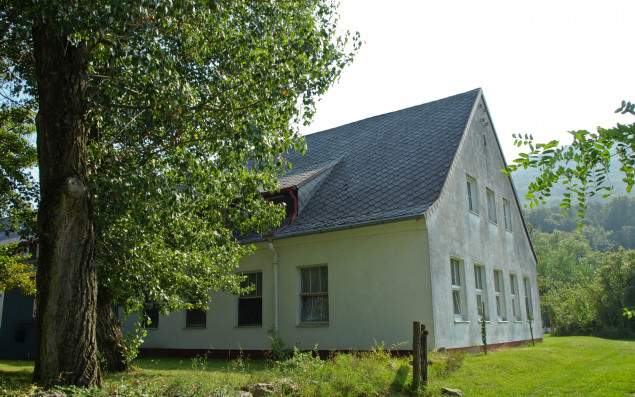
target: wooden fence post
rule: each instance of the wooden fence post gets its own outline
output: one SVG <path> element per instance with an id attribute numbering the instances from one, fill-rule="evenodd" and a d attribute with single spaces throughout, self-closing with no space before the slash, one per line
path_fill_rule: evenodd
<path id="1" fill-rule="evenodd" d="M 422 363 L 421 368 L 421 375 L 424 385 L 426 385 L 428 380 L 428 357 L 427 338 L 428 332 L 425 328 L 425 324 L 421 324 L 421 352 L 422 350 L 421 359 Z"/>
<path id="2" fill-rule="evenodd" d="M 421 340 L 421 325 L 419 321 L 414 321 L 413 324 L 413 389 L 418 390 L 420 385 L 421 367 L 421 348 L 420 344 Z"/>

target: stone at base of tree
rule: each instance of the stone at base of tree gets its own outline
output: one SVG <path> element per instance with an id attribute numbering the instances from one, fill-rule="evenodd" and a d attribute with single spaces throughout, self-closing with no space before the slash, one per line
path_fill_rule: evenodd
<path id="1" fill-rule="evenodd" d="M 276 393 L 282 393 L 285 395 L 294 394 L 294 395 L 298 393 L 299 389 L 298 385 L 293 381 L 289 379 L 281 379 L 271 383 L 250 383 L 240 389 L 243 391 L 248 392 L 254 397 L 262 397 Z"/>
<path id="2" fill-rule="evenodd" d="M 463 396 L 463 394 L 461 390 L 457 389 L 445 388 L 446 387 L 442 388 L 442 394 L 445 394 L 459 396 Z"/>
<path id="3" fill-rule="evenodd" d="M 34 393 L 29 395 L 29 397 L 66 397 L 66 394 L 60 391 L 57 391 L 53 390 L 51 391 L 46 391 Z"/>

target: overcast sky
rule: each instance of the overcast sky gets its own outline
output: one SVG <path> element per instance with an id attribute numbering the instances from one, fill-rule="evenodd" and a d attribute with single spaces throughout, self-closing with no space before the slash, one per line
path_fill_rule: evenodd
<path id="1" fill-rule="evenodd" d="M 614 126 L 618 122 L 633 123 L 632 116 L 613 113 L 623 99 L 635 101 L 635 54 L 633 48 L 635 1 L 562 0 L 536 1 L 472 1 L 340 0 L 340 28 L 360 32 L 365 43 L 353 64 L 345 69 L 338 84 L 326 94 L 318 105 L 314 123 L 302 132 L 311 133 L 369 117 L 442 98 L 481 87 L 508 163 L 515 157 L 512 133 L 531 133 L 539 142 L 553 139 L 570 140 L 566 131 Z"/>

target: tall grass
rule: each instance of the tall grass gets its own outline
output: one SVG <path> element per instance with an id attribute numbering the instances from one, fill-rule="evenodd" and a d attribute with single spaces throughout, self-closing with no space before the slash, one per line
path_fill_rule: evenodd
<path id="1" fill-rule="evenodd" d="M 239 388 L 249 383 L 266 382 L 282 379 L 290 379 L 298 385 L 300 396 L 403 396 L 407 395 L 440 396 L 442 387 L 458 388 L 469 396 L 541 396 L 546 395 L 589 396 L 632 396 L 635 392 L 635 341 L 611 340 L 589 337 L 548 337 L 534 347 L 529 346 L 491 350 L 488 355 L 460 353 L 432 353 L 428 387 L 413 393 L 410 389 L 412 369 L 409 358 L 394 358 L 380 345 L 367 352 L 334 353 L 326 360 L 320 360 L 315 352 L 296 352 L 287 361 L 251 360 L 245 357 L 234 360 L 170 359 L 138 359 L 138 369 L 122 374 L 106 374 L 104 388 L 90 390 L 70 388 L 63 389 L 68 395 L 85 396 L 141 397 L 146 396 L 190 397 L 207 396 L 234 396 Z M 32 362 L 0 360 L 0 396 L 23 396 L 38 390 L 30 383 L 33 367 Z"/>

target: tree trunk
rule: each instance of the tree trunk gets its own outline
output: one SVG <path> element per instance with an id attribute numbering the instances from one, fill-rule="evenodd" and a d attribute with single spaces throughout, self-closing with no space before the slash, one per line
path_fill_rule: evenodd
<path id="1" fill-rule="evenodd" d="M 97 280 L 94 260 L 94 241 L 92 203 L 87 180 L 86 153 L 86 99 L 88 58 L 89 52 L 85 42 L 72 43 L 58 33 L 61 29 L 49 23 L 40 22 L 33 29 L 34 56 L 38 89 L 39 111 L 36 119 L 41 198 L 38 213 L 40 252 L 37 274 L 37 309 L 34 381 L 41 385 L 65 384 L 90 387 L 102 385 L 97 352 L 96 328 Z"/>
<path id="2" fill-rule="evenodd" d="M 110 304 L 111 300 L 109 295 L 105 291 L 100 285 L 99 290 L 97 308 L 97 339 L 99 351 L 105 359 L 107 364 L 107 370 L 111 372 L 121 372 L 130 369 L 124 355 L 125 341 L 121 331 L 121 324 L 112 310 Z"/>

